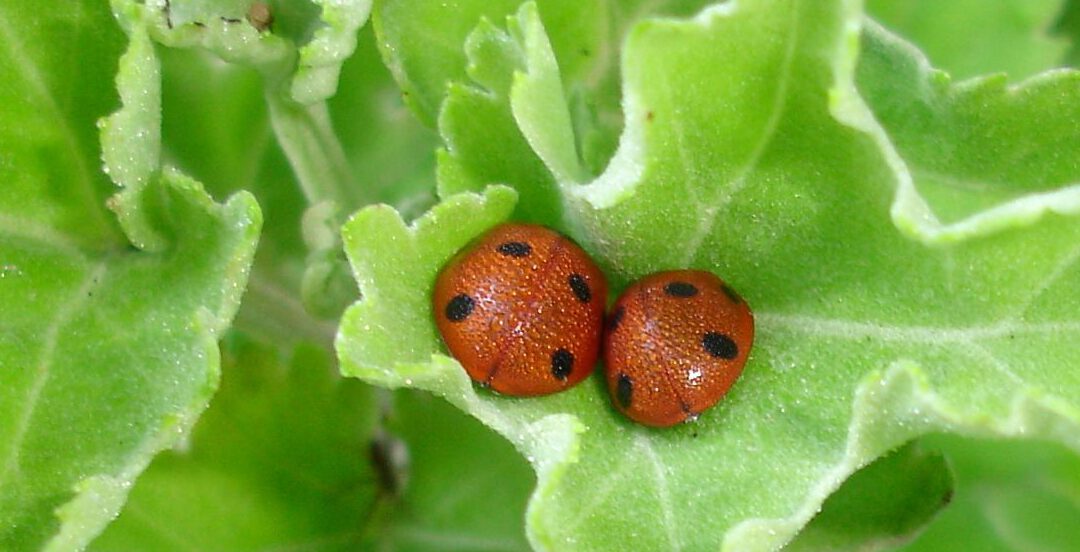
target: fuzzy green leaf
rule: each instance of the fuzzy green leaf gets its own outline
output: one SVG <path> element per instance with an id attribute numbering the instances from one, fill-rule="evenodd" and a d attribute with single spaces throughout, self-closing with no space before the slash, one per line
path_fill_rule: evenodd
<path id="1" fill-rule="evenodd" d="M 181 450 L 166 452 L 157 458 L 138 481 L 122 514 L 92 546 L 92 550 L 251 550 L 283 547 L 349 550 L 361 541 L 363 525 L 373 508 L 378 486 L 367 452 L 376 416 L 371 389 L 355 381 L 342 381 L 334 375 L 324 350 L 301 346 L 286 366 L 275 350 L 233 337 L 225 346 L 221 389 Z"/>
<path id="2" fill-rule="evenodd" d="M 1076 0 L 1064 0 L 1064 4 L 1061 12 L 1054 26 L 1053 30 L 1054 34 L 1059 35 L 1072 44 L 1064 60 L 1067 64 L 1075 68 L 1080 66 L 1080 3 Z"/>
<path id="3" fill-rule="evenodd" d="M 961 79 L 988 73 L 1003 72 L 1017 80 L 1060 66 L 1069 41 L 1049 35 L 1050 28 L 1068 0 L 1001 0 L 990 2 L 979 0 L 956 0 L 945 3 L 928 0 L 909 0 L 902 2 L 886 0 L 867 0 L 867 11 L 883 25 L 917 44 L 937 67 Z"/>
<path id="4" fill-rule="evenodd" d="M 602 174 L 583 185 L 563 140 L 576 132 L 567 90 L 574 86 L 545 37 L 544 6 L 520 8 L 505 30 L 480 21 L 464 43 L 468 79 L 451 84 L 438 121 L 449 152 L 440 157 L 440 191 L 448 199 L 408 230 L 386 210 L 361 211 L 346 229 L 346 246 L 365 298 L 347 312 L 337 340 L 344 372 L 381 385 L 420 387 L 441 395 L 506 436 L 536 467 L 539 480 L 527 513 L 529 543 L 539 549 L 623 547 L 629 534 L 640 549 L 771 550 L 789 541 L 845 479 L 876 458 L 918 435 L 934 431 L 1050 439 L 1080 451 L 1080 381 L 1075 370 L 1077 319 L 1080 160 L 1077 74 L 1058 72 L 1012 90 L 993 80 L 953 87 L 927 68 L 916 51 L 872 25 L 865 30 L 866 55 L 858 57 L 864 19 L 858 1 L 746 1 L 708 8 L 692 19 L 647 19 L 631 28 L 621 53 L 625 126 L 617 151 Z M 635 426 L 614 413 L 598 380 L 556 396 L 521 401 L 474 390 L 455 363 L 441 356 L 427 298 L 441 262 L 488 224 L 457 222 L 491 214 L 475 197 L 450 192 L 481 191 L 490 183 L 509 184 L 521 194 L 516 216 L 565 228 L 597 258 L 617 288 L 653 270 L 687 267 L 709 269 L 733 284 L 755 309 L 759 336 L 744 376 L 724 401 L 696 422 L 662 432 Z M 986 167 L 955 152 L 981 149 L 1001 157 Z M 964 186 L 974 179 L 998 193 L 987 198 Z M 919 505 L 930 512 L 941 500 L 931 492 Z M 905 107 L 915 105 L 925 117 L 904 119 Z M 538 441 L 536 426 L 557 430 Z M 857 527 L 845 538 L 858 543 Z"/>
<path id="5" fill-rule="evenodd" d="M 387 494 L 383 524 L 371 526 L 369 546 L 373 549 L 408 551 L 447 550 L 528 550 L 522 522 L 528 495 L 535 482 L 529 465 L 505 440 L 445 401 L 426 393 L 402 389 L 393 393 L 392 412 L 387 418 L 385 428 L 397 441 L 404 453 L 397 465 L 397 491 Z"/>
<path id="6" fill-rule="evenodd" d="M 197 49 L 159 48 L 162 65 L 164 159 L 204 182 L 217 196 L 247 189 L 258 198 L 267 220 L 246 296 L 235 323 L 248 334 L 279 343 L 287 349 L 300 340 L 330 344 L 337 323 L 309 313 L 300 296 L 304 265 L 319 265 L 333 271 L 343 266 L 347 289 L 329 297 L 327 293 L 315 297 L 323 305 L 333 304 L 341 294 L 353 301 L 356 290 L 339 249 L 332 248 L 339 236 L 321 216 L 330 216 L 323 203 L 305 218 L 308 204 L 276 136 L 265 96 L 267 81 L 260 72 L 241 63 L 224 63 L 214 54 Z M 325 104 L 350 172 L 368 195 L 414 216 L 434 202 L 430 182 L 434 161 L 434 134 L 414 121 L 401 103 L 395 85 L 380 60 L 370 27 L 360 31 L 357 50 L 344 66 L 341 76 L 342 90 Z M 309 244 L 320 251 L 309 256 Z"/>
<path id="7" fill-rule="evenodd" d="M 954 482 L 947 462 L 940 452 L 928 452 L 915 443 L 909 443 L 900 449 L 890 453 L 854 474 L 822 504 L 822 509 L 785 549 L 793 552 L 831 550 L 887 550 L 912 538 L 938 511 L 952 500 Z"/>
<path id="8" fill-rule="evenodd" d="M 1071 450 L 1056 444 L 1035 441 L 970 439 L 944 435 L 932 435 L 923 439 L 923 448 L 947 455 L 956 475 L 958 491 L 954 501 L 920 537 L 902 550 L 914 552 L 943 552 L 955 550 L 977 550 L 991 552 L 1025 550 L 1070 551 L 1080 539 L 1080 527 L 1073 521 L 1080 518 L 1080 458 Z"/>
<path id="9" fill-rule="evenodd" d="M 142 29 L 134 28 L 116 80 L 124 107 L 102 124 L 103 158 L 122 191 L 107 202 L 120 218 L 122 233 L 107 210 L 105 198 L 115 190 L 101 171 L 94 120 L 116 105 L 111 75 L 123 38 L 106 9 L 89 7 L 45 9 L 26 5 L 4 12 L 0 48 L 7 49 L 4 113 L 0 120 L 0 147 L 10 156 L 2 171 L 10 201 L 3 202 L 0 254 L 3 264 L 0 299 L 6 311 L 0 326 L 0 357 L 4 366 L 0 400 L 0 545 L 6 549 L 80 549 L 117 514 L 132 483 L 156 453 L 175 444 L 206 405 L 218 382 L 217 336 L 229 325 L 243 289 L 262 220 L 251 195 L 239 193 L 223 205 L 215 204 L 197 182 L 158 165 L 160 113 L 156 58 Z"/>
<path id="10" fill-rule="evenodd" d="M 408 103 L 427 125 L 433 126 L 446 83 L 464 77 L 465 59 L 462 45 L 466 36 L 481 17 L 496 18 L 512 11 L 517 4 L 518 0 L 450 2 L 409 2 L 381 1 L 376 3 L 372 20 L 378 36 L 378 44 Z"/>
<path id="11" fill-rule="evenodd" d="M 1066 153 L 1080 146 L 1080 105 L 1074 99 L 1080 87 L 1080 73 L 1072 71 L 1045 74 L 1011 87 L 1003 75 L 973 79 L 953 85 L 946 74 L 932 69 L 918 51 L 871 23 L 862 38 L 863 56 L 858 68 L 859 88 L 892 144 L 882 146 L 896 169 L 900 188 L 892 211 L 898 225 L 922 240 L 937 243 L 959 240 L 1037 221 L 1045 213 L 1073 214 L 1080 212 L 1080 182 L 1078 161 Z"/>
<path id="12" fill-rule="evenodd" d="M 309 252 L 302 280 L 304 308 L 322 318 L 334 318 L 355 296 L 355 288 L 349 280 L 337 232 L 346 212 L 372 200 L 351 172 L 345 151 L 334 132 L 325 99 L 335 91 L 342 64 L 355 50 L 358 30 L 370 12 L 370 0 L 349 0 L 342 2 L 324 2 L 268 5 L 273 22 L 265 29 L 247 17 L 252 2 L 215 3 L 196 0 L 158 0 L 144 4 L 128 0 L 113 0 L 113 7 L 123 26 L 145 28 L 154 41 L 172 48 L 203 48 L 225 61 L 255 68 L 261 76 L 272 130 L 292 169 L 308 205 L 304 234 Z"/>

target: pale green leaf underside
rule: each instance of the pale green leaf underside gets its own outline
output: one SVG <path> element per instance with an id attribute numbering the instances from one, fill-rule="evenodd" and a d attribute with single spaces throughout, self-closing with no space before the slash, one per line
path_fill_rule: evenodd
<path id="1" fill-rule="evenodd" d="M 644 549 L 776 549 L 792 537 L 833 490 L 859 467 L 915 436 L 934 431 L 1053 439 L 1080 451 L 1080 377 L 1074 367 L 1080 326 L 1075 301 L 1080 275 L 1080 224 L 1070 215 L 1077 191 L 1059 187 L 1080 177 L 1077 151 L 1051 142 L 1054 198 L 1010 190 L 1033 185 L 1013 177 L 1036 159 L 1022 154 L 1025 144 L 1002 135 L 987 143 L 1018 156 L 995 171 L 1005 195 L 988 211 L 972 193 L 924 198 L 908 167 L 935 163 L 963 179 L 965 167 L 904 146 L 901 137 L 922 129 L 875 118 L 879 106 L 859 94 L 867 84 L 902 92 L 934 77 L 929 71 L 898 72 L 856 82 L 857 48 L 863 21 L 858 2 L 746 1 L 713 7 L 693 19 L 644 21 L 632 28 L 621 55 L 626 126 L 618 151 L 601 177 L 584 186 L 558 177 L 575 173 L 556 139 L 568 131 L 555 127 L 560 76 L 549 62 L 532 7 L 521 10 L 507 35 L 526 38 L 471 52 L 469 76 L 508 85 L 512 117 L 454 106 L 471 98 L 451 87 L 439 122 L 453 155 L 440 157 L 443 190 L 480 190 L 493 181 L 514 186 L 523 197 L 545 197 L 558 206 L 550 223 L 568 227 L 619 284 L 653 270 L 690 266 L 712 270 L 733 284 L 755 309 L 759 337 L 743 377 L 723 402 L 695 423 L 660 432 L 636 426 L 614 413 L 598 380 L 553 397 L 519 400 L 474 391 L 456 365 L 439 353 L 427 292 L 442 262 L 471 237 L 511 212 L 491 210 L 499 189 L 488 189 L 486 203 L 469 196 L 452 196 L 408 230 L 385 209 L 362 211 L 346 229 L 346 246 L 366 299 L 348 311 L 337 341 L 345 372 L 385 386 L 411 385 L 436 392 L 504 434 L 537 465 L 541 481 L 529 505 L 529 540 L 537 549 L 605 549 L 625 543 L 628 534 Z M 1015 114 L 1051 95 L 1033 86 L 997 102 L 980 117 L 989 122 L 1008 120 L 1036 136 L 1041 120 L 1025 122 Z M 955 116 L 970 101 L 962 88 L 952 93 L 955 103 L 928 110 L 931 122 L 953 115 L 940 138 L 967 147 L 989 126 L 964 125 Z M 516 138 L 492 141 L 485 150 L 460 147 L 469 127 Z M 504 156 L 551 170 L 508 179 Z M 882 56 L 918 66 L 905 46 L 887 37 Z M 558 425 L 558 446 L 536 446 L 534 425 Z M 933 208 L 962 217 L 942 223 Z M 497 37 L 481 23 L 474 37 Z M 1044 77 L 1053 85 L 1076 76 Z M 505 67 L 524 75 L 508 80 Z"/>
<path id="2" fill-rule="evenodd" d="M 20 6 L 5 16 L 0 43 L 16 66 L 6 82 L 18 98 L 3 104 L 25 119 L 2 117 L 0 136 L 33 136 L 31 147 L 12 149 L 11 166 L 20 178 L 3 177 L 13 195 L 25 194 L 31 201 L 3 203 L 5 223 L 0 231 L 0 252 L 4 268 L 0 297 L 6 311 L 0 326 L 4 378 L 0 397 L 0 548 L 68 550 L 84 547 L 118 512 L 132 483 L 156 453 L 175 444 L 205 406 L 217 383 L 218 364 L 216 338 L 233 317 L 247 276 L 262 218 L 252 196 L 240 193 L 221 205 L 214 203 L 197 182 L 158 166 L 159 92 L 156 60 L 142 29 L 135 28 L 117 80 L 124 108 L 106 124 L 103 159 L 124 190 L 108 202 L 120 216 L 121 235 L 104 201 L 115 190 L 101 172 L 93 119 L 116 105 L 110 75 L 117 62 L 110 43 L 122 43 L 111 15 L 104 9 L 68 6 L 54 10 Z M 100 73 L 80 69 L 109 67 Z M 145 251 L 126 246 L 129 239 Z"/>

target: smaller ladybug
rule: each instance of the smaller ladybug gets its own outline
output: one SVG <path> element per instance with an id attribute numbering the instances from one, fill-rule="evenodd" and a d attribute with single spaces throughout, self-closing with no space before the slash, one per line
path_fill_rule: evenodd
<path id="1" fill-rule="evenodd" d="M 695 418 L 722 398 L 741 373 L 751 348 L 754 330 L 753 318 L 748 304 L 717 276 L 705 271 L 684 270 L 654 273 L 630 285 L 613 305 L 602 349 L 607 382 L 615 406 L 633 420 L 649 426 L 666 427 Z"/>
<path id="2" fill-rule="evenodd" d="M 495 228 L 458 253 L 442 270 L 436 280 L 432 303 L 436 324 L 448 348 L 473 380 L 503 394 L 519 396 L 545 395 L 566 389 L 578 383 L 591 373 L 599 355 L 607 290 L 605 278 L 590 257 L 570 239 L 542 226 L 523 224 L 504 224 Z"/>

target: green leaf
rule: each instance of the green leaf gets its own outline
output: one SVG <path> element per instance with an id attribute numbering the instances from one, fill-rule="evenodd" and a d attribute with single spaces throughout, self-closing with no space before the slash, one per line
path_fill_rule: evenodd
<path id="1" fill-rule="evenodd" d="M 574 222 L 563 220 L 564 198 L 560 197 L 554 176 L 577 182 L 601 168 L 613 152 L 623 122 L 614 53 L 630 25 L 642 17 L 645 7 L 628 4 L 620 8 L 603 4 L 579 3 L 544 3 L 538 9 L 529 4 L 506 18 L 506 33 L 484 20 L 467 37 L 464 48 L 468 58 L 467 72 L 471 82 L 460 79 L 449 83 L 438 121 L 448 152 L 439 159 L 439 191 L 442 196 L 480 188 L 484 183 L 499 182 L 515 183 L 522 195 L 515 218 L 539 222 L 562 228 Z M 652 7 L 660 14 L 692 10 L 696 3 L 659 3 Z M 543 39 L 543 18 L 559 22 L 550 44 Z M 553 176 L 542 167 L 541 159 L 552 163 Z M 527 101 L 528 96 L 548 96 L 549 100 Z M 565 74 L 578 80 L 560 80 L 559 69 Z"/>
<path id="2" fill-rule="evenodd" d="M 218 196 L 246 189 L 258 198 L 266 220 L 248 291 L 235 323 L 247 333 L 281 344 L 286 351 L 302 340 L 330 344 L 337 323 L 308 313 L 300 294 L 304 265 L 317 264 L 332 271 L 344 266 L 348 289 L 341 293 L 353 301 L 356 291 L 340 249 L 332 249 L 339 232 L 324 220 L 307 224 L 302 223 L 308 205 L 280 145 L 275 138 L 265 97 L 267 82 L 258 71 L 241 63 L 225 63 L 212 53 L 196 49 L 160 48 L 163 97 L 163 155 L 166 161 L 201 180 Z M 380 61 L 370 28 L 360 30 L 357 50 L 342 67 L 342 91 L 327 102 L 327 109 L 351 173 L 370 196 L 414 215 L 434 202 L 430 176 L 434 165 L 434 134 L 414 121 L 402 105 L 396 87 Z M 332 216 L 322 203 L 307 219 Z M 341 301 L 333 297 L 317 296 L 323 306 Z M 315 236 L 302 236 L 302 229 L 314 230 Z M 320 249 L 309 257 L 308 243 Z"/>
<path id="3" fill-rule="evenodd" d="M 276 350 L 234 337 L 225 343 L 221 389 L 183 447 L 158 456 L 139 480 L 118 520 L 91 546 L 95 550 L 186 550 L 197 549 L 246 550 L 303 546 L 343 549 L 359 544 L 364 522 L 372 510 L 378 484 L 366 453 L 376 418 L 371 388 L 335 377 L 325 350 L 301 346 L 285 365 Z"/>
<path id="4" fill-rule="evenodd" d="M 1055 23 L 1053 30 L 1055 34 L 1060 35 L 1066 40 L 1070 42 L 1071 46 L 1064 60 L 1066 63 L 1074 68 L 1080 66 L 1080 3 L 1076 0 L 1065 0 L 1064 4 L 1059 17 Z"/>
<path id="5" fill-rule="evenodd" d="M 1080 88 L 1080 72 L 1049 73 L 1009 87 L 1003 75 L 974 79 L 953 85 L 946 74 L 932 69 L 920 53 L 872 23 L 862 37 L 863 55 L 857 73 L 859 88 L 891 142 L 882 147 L 896 165 L 900 187 L 893 214 L 898 224 L 923 240 L 936 243 L 996 232 L 999 228 L 1031 223 L 1047 212 L 1067 214 L 1080 212 L 1080 181 L 1076 159 L 1062 158 L 1062 145 L 1080 144 L 1080 107 L 1074 97 Z"/>
<path id="6" fill-rule="evenodd" d="M 304 235 L 309 254 L 302 279 L 304 308 L 322 318 L 333 318 L 356 296 L 340 251 L 337 230 L 346 212 L 372 200 L 350 171 L 344 150 L 333 130 L 325 99 L 335 91 L 342 63 L 356 48 L 356 32 L 370 12 L 370 0 L 350 0 L 343 2 L 317 2 L 320 11 L 297 6 L 270 7 L 275 22 L 267 29 L 260 29 L 245 18 L 250 2 L 209 3 L 197 0 L 141 4 L 128 0 L 114 0 L 114 10 L 125 27 L 145 27 L 154 40 L 173 48 L 204 48 L 227 62 L 253 67 L 262 75 L 265 101 L 269 109 L 271 128 L 294 173 L 311 213 L 305 220 Z"/>
<path id="7" fill-rule="evenodd" d="M 258 198 L 265 222 L 246 294 L 234 324 L 246 333 L 279 343 L 286 352 L 302 340 L 329 344 L 335 326 L 312 317 L 304 308 L 299 297 L 301 269 L 308 252 L 301 235 L 300 221 L 306 205 L 286 158 L 275 140 L 263 94 L 263 80 L 255 70 L 236 64 L 224 64 L 215 56 L 204 51 L 168 48 L 158 48 L 162 63 L 162 143 L 164 160 L 205 183 L 214 195 L 222 196 L 246 189 Z"/>
<path id="8" fill-rule="evenodd" d="M 793 552 L 824 550 L 885 550 L 909 540 L 937 513 L 939 508 L 952 501 L 954 482 L 948 465 L 940 452 L 929 452 L 916 443 L 910 443 L 856 472 L 833 494 L 823 503 L 822 509 L 785 549 Z"/>
<path id="9" fill-rule="evenodd" d="M 471 46 L 465 41 L 469 34 L 499 32 L 488 26 L 488 30 L 474 29 L 478 21 L 499 22 L 513 17 L 522 0 L 460 0 L 453 3 L 434 3 L 421 0 L 397 0 L 376 3 L 373 19 L 381 49 L 409 104 L 426 125 L 435 126 L 443 109 L 480 110 L 486 113 L 507 110 L 503 103 L 511 74 L 503 74 L 503 86 L 494 86 L 477 75 L 471 75 L 483 90 L 457 90 L 458 85 L 467 81 L 469 72 L 491 62 L 477 63 L 477 45 Z M 544 1 L 536 8 L 550 33 L 550 47 L 565 78 L 563 92 L 570 103 L 575 135 L 565 146 L 573 144 L 581 156 L 584 167 L 593 174 L 601 170 L 614 150 L 623 123 L 618 68 L 620 46 L 631 25 L 646 15 L 688 16 L 705 5 L 705 1 L 657 1 L 626 0 L 617 2 Z M 438 122 L 450 148 L 485 148 L 486 144 L 509 139 L 520 142 L 520 135 L 501 136 L 467 130 L 457 134 L 458 144 L 443 122 Z M 461 104 L 456 107 L 442 106 L 448 95 Z M 508 161 L 502 166 L 509 171 L 514 171 L 514 162 Z M 513 63 L 524 72 L 520 55 Z"/>
<path id="10" fill-rule="evenodd" d="M 435 164 L 435 150 L 438 138 L 434 132 L 420 124 L 403 103 L 399 90 L 385 66 L 376 47 L 373 29 L 370 25 L 359 31 L 357 51 L 344 65 L 339 92 L 328 101 L 329 112 L 335 123 L 334 127 L 345 151 L 353 174 L 357 175 L 358 184 L 376 201 L 394 206 L 410 220 L 426 210 L 435 201 L 432 182 Z"/>
<path id="11" fill-rule="evenodd" d="M 291 86 L 291 96 L 299 103 L 308 104 L 327 99 L 336 91 L 342 64 L 353 54 L 356 46 L 356 35 L 359 28 L 366 22 L 371 10 L 372 0 L 312 0 L 313 4 L 320 8 L 320 20 L 322 24 L 314 33 L 311 39 L 299 49 L 298 67 Z"/>
<path id="12" fill-rule="evenodd" d="M 363 210 L 346 228 L 346 247 L 365 298 L 347 311 L 337 341 L 344 372 L 390 388 L 405 385 L 433 391 L 502 433 L 534 464 L 539 480 L 527 513 L 529 544 L 539 549 L 623 547 L 629 534 L 640 549 L 771 550 L 788 543 L 846 477 L 903 443 L 928 432 L 1043 438 L 1080 450 L 1080 382 L 1075 371 L 1080 224 L 1076 218 L 1080 164 L 1074 105 L 1080 104 L 1075 72 L 1046 75 L 1015 90 L 993 80 L 952 87 L 922 65 L 917 51 L 870 25 L 866 42 L 880 41 L 883 52 L 858 58 L 863 18 L 859 2 L 748 1 L 711 7 L 691 19 L 645 19 L 631 29 L 621 52 L 625 129 L 607 169 L 591 182 L 579 184 L 563 143 L 571 110 L 566 74 L 554 71 L 541 10 L 523 6 L 504 31 L 480 21 L 465 43 L 469 82 L 452 83 L 438 122 L 449 152 L 439 157 L 440 187 L 446 201 L 408 229 L 387 209 Z M 474 196 L 448 193 L 483 190 L 492 182 L 511 185 L 522 198 L 515 216 L 567 228 L 604 266 L 615 288 L 654 270 L 691 267 L 713 270 L 753 304 L 759 337 L 743 377 L 723 402 L 694 423 L 663 431 L 634 426 L 614 412 L 599 380 L 549 398 L 521 400 L 474 390 L 456 363 L 442 356 L 428 303 L 433 277 L 452 252 L 489 226 L 491 211 Z M 954 153 L 980 147 L 1004 157 L 985 170 Z M 999 192 L 988 200 L 962 186 L 977 177 Z M 905 121 L 898 106 L 919 105 L 935 98 L 921 118 Z M 938 167 L 937 195 L 913 167 Z M 878 537 L 853 526 L 844 542 Z"/>
<path id="13" fill-rule="evenodd" d="M 367 19 L 371 9 L 371 0 L 318 0 L 290 3 L 265 3 L 272 20 L 269 28 L 261 28 L 249 19 L 250 0 L 168 0 L 141 4 L 131 0 L 112 0 L 113 8 L 125 25 L 146 24 L 156 39 L 172 47 L 202 46 L 230 61 L 249 64 L 258 68 L 270 80 L 281 87 L 273 92 L 300 104 L 309 105 L 324 101 L 334 93 L 342 65 L 355 49 L 357 31 Z"/>
<path id="14" fill-rule="evenodd" d="M 260 254 L 253 285 L 253 306 L 240 313 L 243 325 L 291 344 L 296 340 L 278 321 L 283 317 L 319 318 L 303 325 L 306 339 L 326 340 L 329 324 L 357 294 L 340 248 L 339 227 L 346 212 L 376 200 L 416 201 L 422 209 L 431 194 L 404 194 L 405 186 L 390 189 L 391 180 L 431 166 L 413 161 L 417 152 L 400 148 L 429 148 L 433 137 L 415 124 L 406 124 L 385 69 L 378 65 L 370 30 L 361 37 L 361 51 L 356 55 L 358 28 L 366 19 L 371 3 L 366 1 L 272 4 L 273 25 L 262 31 L 245 19 L 249 2 L 213 3 L 181 0 L 148 6 L 117 0 L 114 7 L 125 25 L 146 25 L 155 41 L 174 49 L 164 56 L 171 67 L 165 67 L 166 95 L 172 85 L 180 89 L 166 105 L 166 131 L 173 124 L 168 151 L 186 166 L 199 167 L 221 189 L 251 189 L 268 207 L 269 227 L 275 236 Z M 333 102 L 324 101 L 334 92 L 345 58 L 353 60 L 344 78 L 354 87 Z M 291 296 L 301 287 L 300 303 Z M 228 171 L 220 167 L 236 167 L 244 170 Z M 363 80 L 357 78 L 356 70 L 364 71 Z M 359 116 L 362 121 L 342 120 Z"/>
<path id="15" fill-rule="evenodd" d="M 389 498 L 384 525 L 372 527 L 370 547 L 390 550 L 528 550 L 522 523 L 527 497 L 535 482 L 530 466 L 504 439 L 444 401 L 429 394 L 406 390 L 394 392 L 391 413 L 386 421 L 386 429 L 401 440 L 402 450 L 407 451 L 403 464 L 399 469 L 401 490 Z"/>
<path id="16" fill-rule="evenodd" d="M 569 116 L 555 69 L 553 54 L 546 41 L 535 42 L 537 30 L 542 32 L 535 8 L 524 8 L 528 14 L 507 18 L 509 30 L 505 32 L 482 20 L 464 45 L 470 61 L 469 74 L 479 87 L 456 82 L 449 86 L 447 98 L 439 117 L 439 127 L 447 145 L 447 154 L 440 158 L 439 193 L 443 198 L 462 191 L 475 190 L 490 182 L 513 182 L 522 193 L 515 218 L 561 226 L 563 207 L 553 178 L 545 169 L 540 156 L 530 148 L 527 138 L 515 124 L 511 108 L 511 87 L 531 86 L 530 91 L 546 95 L 552 109 L 545 114 L 534 113 L 536 126 L 551 133 L 540 139 L 547 147 L 544 152 L 568 178 L 580 178 L 580 170 L 569 149 L 573 142 Z M 533 47 L 541 51 L 526 56 L 523 33 L 534 37 Z M 481 173 L 473 163 L 474 159 L 482 159 Z"/>
<path id="17" fill-rule="evenodd" d="M 1002 0 L 991 2 L 976 0 L 956 0 L 945 3 L 928 0 L 908 0 L 901 2 L 886 0 L 867 0 L 867 11 L 882 24 L 918 45 L 937 67 L 952 74 L 958 80 L 988 73 L 1006 72 L 1012 79 L 1019 80 L 1060 65 L 1069 42 L 1049 34 L 1052 24 L 1068 0 Z"/>
<path id="18" fill-rule="evenodd" d="M 29 5 L 3 10 L 0 40 L 7 77 L 0 129 L 0 146 L 9 156 L 1 168 L 7 197 L 2 204 L 0 304 L 5 305 L 0 352 L 5 368 L 0 400 L 0 540 L 3 549 L 80 549 L 117 514 L 133 481 L 158 451 L 173 446 L 203 409 L 218 383 L 216 337 L 227 327 L 239 303 L 261 223 L 260 212 L 249 194 L 238 194 L 222 205 L 214 204 L 197 182 L 158 166 L 157 68 L 152 49 L 139 28 L 134 30 L 117 79 L 124 108 L 103 126 L 104 160 L 117 182 L 126 187 L 108 203 L 120 215 L 122 234 L 104 205 L 113 188 L 101 172 L 93 121 L 117 103 L 110 80 L 123 39 L 104 7 L 43 8 Z M 148 250 L 127 247 L 128 239 Z"/>
<path id="19" fill-rule="evenodd" d="M 1069 551 L 1080 538 L 1080 529 L 1074 521 L 1080 517 L 1080 460 L 1074 451 L 1055 444 L 1029 441 L 968 439 L 943 435 L 932 435 L 922 440 L 925 447 L 948 455 L 956 476 L 959 493 L 955 500 L 927 530 L 903 550 L 927 552 L 969 549 L 989 552 L 1023 550 Z"/>
<path id="20" fill-rule="evenodd" d="M 0 122 L 0 171 L 4 184 L 0 189 L 3 234 L 52 243 L 58 248 L 106 249 L 125 243 L 114 218 L 100 207 L 113 190 L 106 177 L 98 172 L 100 154 L 94 122 L 117 103 L 111 79 L 101 77 L 116 73 L 116 60 L 123 48 L 123 35 L 108 19 L 107 10 L 88 7 L 45 15 L 31 15 L 26 1 L 0 5 L 0 68 L 5 76 L 0 92 L 2 115 Z M 74 54 L 84 49 L 99 53 L 81 58 Z M 97 25 L 81 25 L 80 18 L 101 23 Z M 17 275 L 17 268 L 6 268 L 4 275 Z M 61 43 L 52 43 L 60 35 L 70 37 Z"/>
<path id="21" fill-rule="evenodd" d="M 488 1 L 468 1 L 456 3 L 383 1 L 377 2 L 373 13 L 373 23 L 384 58 L 400 87 L 407 103 L 427 125 L 433 126 L 441 103 L 445 85 L 452 80 L 459 80 L 464 77 L 465 59 L 462 45 L 466 36 L 481 17 L 496 18 L 510 13 L 520 0 L 500 0 L 496 2 Z"/>

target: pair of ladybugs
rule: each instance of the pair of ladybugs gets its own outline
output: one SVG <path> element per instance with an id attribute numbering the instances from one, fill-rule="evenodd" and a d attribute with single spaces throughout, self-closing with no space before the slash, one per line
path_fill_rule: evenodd
<path id="1" fill-rule="evenodd" d="M 712 273 L 688 270 L 655 273 L 629 286 L 615 302 L 605 325 L 604 314 L 607 292 L 606 279 L 588 255 L 568 238 L 542 226 L 506 223 L 494 229 L 452 258 L 437 278 L 433 300 L 436 322 L 445 342 L 472 379 L 499 392 L 519 396 L 545 395 L 566 389 L 588 377 L 602 351 L 608 387 L 617 408 L 635 421 L 652 426 L 671 426 L 694 417 L 717 402 L 732 385 L 744 366 L 753 340 L 753 318 L 747 303 Z"/>

